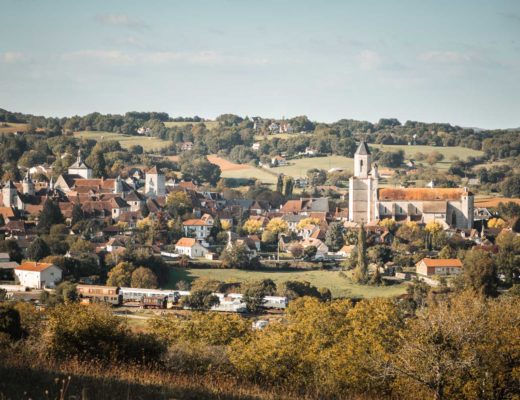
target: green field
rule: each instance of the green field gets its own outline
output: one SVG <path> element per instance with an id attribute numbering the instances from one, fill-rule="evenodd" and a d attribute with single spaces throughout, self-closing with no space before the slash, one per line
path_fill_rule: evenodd
<path id="1" fill-rule="evenodd" d="M 29 126 L 28 124 L 22 123 L 14 123 L 8 122 L 10 123 L 0 123 L 0 134 L 5 133 L 24 132 L 28 130 Z"/>
<path id="2" fill-rule="evenodd" d="M 169 146 L 171 143 L 155 137 L 125 135 L 111 132 L 99 131 L 83 131 L 79 132 L 75 132 L 74 136 L 86 139 L 90 139 L 98 141 L 101 140 L 118 140 L 123 148 L 129 148 L 134 145 L 141 145 L 145 151 L 149 151 Z"/>
<path id="3" fill-rule="evenodd" d="M 188 125 L 193 125 L 198 124 L 198 122 L 194 122 L 176 121 L 172 121 L 168 122 L 164 122 L 165 127 L 182 127 Z M 203 121 L 203 122 L 209 131 L 210 130 L 214 129 L 218 126 L 218 122 L 216 121 Z"/>
<path id="4" fill-rule="evenodd" d="M 389 297 L 396 296 L 405 293 L 407 285 L 403 284 L 379 287 L 358 285 L 353 283 L 347 278 L 340 276 L 340 271 L 313 270 L 315 271 L 283 271 L 279 272 L 259 271 L 249 271 L 234 269 L 187 269 L 172 267 L 170 271 L 169 287 L 174 287 L 177 282 L 182 280 L 190 282 L 199 277 L 206 277 L 226 282 L 242 282 L 252 280 L 267 279 L 271 279 L 278 285 L 285 281 L 289 280 L 308 281 L 315 286 L 320 287 L 326 287 L 330 289 L 334 297 L 354 297 L 358 298 Z"/>
<path id="5" fill-rule="evenodd" d="M 342 156 L 332 155 L 330 156 L 306 158 L 291 160 L 287 160 L 290 165 L 286 166 L 273 168 L 270 170 L 278 174 L 281 173 L 294 177 L 305 177 L 307 170 L 314 168 L 328 170 L 332 168 L 344 168 L 353 172 L 353 159 Z"/>

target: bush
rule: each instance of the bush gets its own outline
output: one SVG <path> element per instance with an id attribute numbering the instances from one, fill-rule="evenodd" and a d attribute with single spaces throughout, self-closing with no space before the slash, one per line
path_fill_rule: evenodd
<path id="1" fill-rule="evenodd" d="M 96 359 L 109 361 L 118 360 L 156 360 L 166 351 L 163 343 L 151 335 L 140 334 L 136 335 L 130 332 L 123 320 L 113 315 L 110 309 L 103 305 L 93 305 L 87 306 L 76 304 L 68 304 L 66 305 L 59 305 L 50 311 L 47 326 L 43 336 L 44 340 L 44 349 L 47 353 L 56 358 L 63 358 L 76 357 L 86 360 Z"/>

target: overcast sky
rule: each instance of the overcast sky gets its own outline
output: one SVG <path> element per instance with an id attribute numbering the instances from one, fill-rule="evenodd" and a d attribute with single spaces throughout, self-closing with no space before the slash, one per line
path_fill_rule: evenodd
<path id="1" fill-rule="evenodd" d="M 305 114 L 313 120 L 330 122 L 343 118 L 377 121 L 380 117 L 431 122 L 447 122 L 470 127 L 501 128 L 520 126 L 520 0 L 440 0 L 378 1 L 234 0 L 144 1 L 0 0 L 0 108 L 50 116 L 61 116 L 93 112 L 122 113 L 129 111 L 164 111 L 173 116 L 199 116 L 213 118 L 221 113 L 282 118 Z"/>

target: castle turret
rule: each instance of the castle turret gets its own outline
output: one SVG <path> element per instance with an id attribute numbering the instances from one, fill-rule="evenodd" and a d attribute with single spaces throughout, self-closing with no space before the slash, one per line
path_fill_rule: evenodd
<path id="1" fill-rule="evenodd" d="M 35 193 L 35 187 L 33 182 L 31 178 L 29 170 L 28 169 L 27 173 L 22 182 L 22 190 L 23 194 L 33 196 Z"/>

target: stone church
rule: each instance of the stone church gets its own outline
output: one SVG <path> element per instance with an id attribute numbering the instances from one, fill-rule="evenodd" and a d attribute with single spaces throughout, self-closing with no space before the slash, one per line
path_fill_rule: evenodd
<path id="1" fill-rule="evenodd" d="M 451 227 L 464 229 L 473 227 L 474 195 L 465 188 L 382 188 L 378 187 L 379 179 L 377 164 L 371 162 L 371 154 L 367 143 L 362 140 L 354 156 L 354 176 L 349 179 L 349 220 L 358 223 L 370 224 L 386 218 L 391 218 L 397 221 L 413 221 L 424 223 L 435 221 L 442 223 L 446 228 Z"/>

